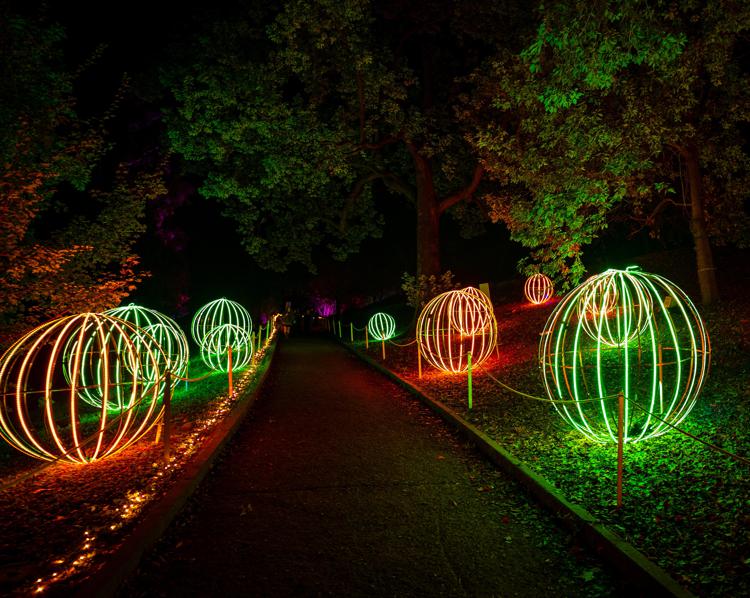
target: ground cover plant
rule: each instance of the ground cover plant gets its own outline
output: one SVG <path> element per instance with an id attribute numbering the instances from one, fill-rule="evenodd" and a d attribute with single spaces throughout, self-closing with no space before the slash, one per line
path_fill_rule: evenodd
<path id="1" fill-rule="evenodd" d="M 491 376 L 513 388 L 541 398 L 546 398 L 537 366 L 538 336 L 555 303 L 534 306 L 524 301 L 520 282 L 493 296 L 498 323 L 499 351 L 473 373 L 473 409 L 468 411 L 466 374 L 448 375 L 432 369 L 423 361 L 423 378 L 418 378 L 416 347 L 388 344 L 385 366 L 452 408 L 557 486 L 572 501 L 582 505 L 670 573 L 681 584 L 700 595 L 750 595 L 750 465 L 728 457 L 678 432 L 624 446 L 624 503 L 621 509 L 616 508 L 616 444 L 595 444 L 568 426 L 549 403 L 523 397 L 499 386 Z M 750 458 L 750 393 L 747 382 L 750 365 L 750 307 L 739 298 L 702 310 L 712 339 L 712 365 L 710 375 L 696 406 L 679 428 L 733 453 Z M 728 288 L 727 296 L 740 297 L 747 276 L 734 272 L 736 288 Z M 380 345 L 370 345 L 369 356 L 381 361 Z M 394 342 L 405 345 L 410 339 L 407 333 Z M 356 341 L 361 351 L 365 342 Z"/>
<path id="2" fill-rule="evenodd" d="M 193 383 L 178 382 L 172 404 L 171 460 L 163 461 L 163 445 L 155 442 L 155 431 L 151 431 L 137 443 L 113 457 L 82 466 L 64 463 L 43 465 L 4 444 L 0 447 L 0 509 L 5 515 L 0 523 L 0 595 L 63 595 L 102 564 L 124 540 L 147 505 L 165 494 L 184 466 L 200 447 L 215 425 L 232 407 L 237 398 L 255 389 L 261 374 L 270 364 L 270 355 L 264 350 L 249 368 L 235 373 L 235 397 L 228 397 L 227 375 L 220 372 L 209 372 L 198 354 L 191 359 L 189 373 L 193 378 L 209 377 Z"/>

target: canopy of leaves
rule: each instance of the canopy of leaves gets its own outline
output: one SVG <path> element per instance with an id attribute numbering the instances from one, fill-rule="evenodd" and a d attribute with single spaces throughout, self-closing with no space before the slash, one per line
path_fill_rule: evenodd
<path id="1" fill-rule="evenodd" d="M 103 309 L 115 305 L 132 290 L 139 277 L 133 244 L 143 230 L 142 218 L 146 201 L 163 191 L 158 175 L 144 175 L 119 167 L 114 183 L 102 190 L 88 190 L 93 172 L 109 148 L 103 130 L 111 111 L 91 122 L 77 116 L 73 92 L 74 74 L 65 68 L 61 50 L 62 30 L 45 22 L 13 15 L 3 3 L 0 7 L 0 72 L 4 82 L 0 89 L 0 159 L 4 168 L 0 182 L 0 323 L 3 342 L 38 320 L 73 312 Z"/>
<path id="2" fill-rule="evenodd" d="M 367 236 L 378 235 L 381 222 L 373 200 L 373 184 L 413 202 L 417 194 L 411 148 L 430 160 L 437 197 L 443 197 L 469 181 L 476 162 L 465 140 L 466 131 L 454 116 L 459 97 L 470 83 L 463 78 L 508 35 L 495 25 L 519 19 L 517 9 L 503 3 L 461 2 L 371 2 L 367 0 L 290 0 L 276 13 L 267 13 L 256 22 L 247 16 L 215 26 L 200 42 L 193 63 L 178 77 L 166 72 L 164 79 L 177 101 L 169 122 L 172 147 L 206 178 L 201 193 L 221 200 L 242 231 L 245 247 L 264 266 L 282 270 L 291 262 L 301 262 L 313 269 L 312 250 L 326 244 L 338 258 L 349 254 Z"/>
<path id="3" fill-rule="evenodd" d="M 631 220 L 635 229 L 649 226 L 655 236 L 665 226 L 687 227 L 667 217 L 681 216 L 688 200 L 679 193 L 684 168 L 681 161 L 686 147 L 697 150 L 703 174 L 704 200 L 709 231 L 716 242 L 744 242 L 748 229 L 743 205 L 749 168 L 740 126 L 748 120 L 750 85 L 739 54 L 750 23 L 748 4 L 716 1 L 671 3 L 629 2 L 545 3 L 538 32 L 519 56 L 498 56 L 488 67 L 491 74 L 483 73 L 486 85 L 470 106 L 492 114 L 492 126 L 478 126 L 471 142 L 484 155 L 490 173 L 505 187 L 503 192 L 486 196 L 494 218 L 506 221 L 515 239 L 534 249 L 531 257 L 552 274 L 575 280 L 583 274 L 582 250 L 616 218 Z"/>

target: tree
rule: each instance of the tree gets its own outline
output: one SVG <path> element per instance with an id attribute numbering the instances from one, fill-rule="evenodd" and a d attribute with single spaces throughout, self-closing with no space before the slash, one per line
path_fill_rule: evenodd
<path id="1" fill-rule="evenodd" d="M 172 147 L 206 178 L 201 193 L 221 200 L 243 234 L 245 248 L 263 265 L 282 270 L 294 260 L 312 266 L 312 250 L 324 243 L 339 257 L 345 257 L 366 236 L 378 234 L 380 220 L 373 198 L 373 189 L 386 190 L 413 203 L 417 216 L 417 275 L 434 275 L 440 271 L 439 230 L 441 216 L 450 210 L 460 217 L 466 214 L 454 207 L 469 205 L 485 174 L 464 138 L 467 133 L 455 115 L 460 95 L 472 85 L 464 78 L 499 44 L 509 44 L 514 23 L 523 17 L 507 4 L 416 0 L 409 2 L 354 0 L 289 0 L 277 14 L 267 16 L 268 27 L 256 27 L 250 19 L 221 24 L 199 44 L 198 57 L 185 75 L 165 77 L 177 103 L 169 121 Z"/>
<path id="2" fill-rule="evenodd" d="M 737 50 L 750 25 L 750 9 L 747 4 L 715 1 L 653 4 L 632 0 L 625 2 L 598 2 L 582 5 L 560 2 L 544 5 L 538 33 L 516 61 L 495 61 L 494 84 L 484 92 L 485 103 L 497 111 L 515 109 L 517 117 L 509 127 L 496 117 L 492 127 L 478 128 L 472 142 L 483 154 L 494 177 L 521 187 L 519 203 L 499 194 L 488 198 L 495 216 L 506 221 L 518 240 L 538 249 L 536 257 L 574 275 L 581 275 L 580 248 L 598 235 L 618 212 L 657 234 L 671 208 L 688 206 L 690 230 L 695 244 L 698 279 L 705 304 L 719 297 L 709 237 L 716 242 L 745 242 L 748 229 L 742 206 L 750 167 L 740 129 L 750 114 L 750 87 Z M 673 190 L 684 186 L 684 198 Z"/>
<path id="3" fill-rule="evenodd" d="M 113 116 L 111 111 L 88 121 L 76 114 L 73 87 L 75 75 L 64 66 L 61 47 L 64 36 L 62 29 L 34 19 L 18 17 L 4 3 L 0 7 L 0 74 L 4 82 L 0 89 L 0 160 L 4 168 L 0 181 L 0 309 L 0 344 L 42 319 L 75 312 L 100 310 L 116 305 L 139 282 L 138 257 L 133 251 L 134 242 L 145 228 L 142 223 L 145 201 L 163 191 L 159 175 L 119 166 L 113 182 L 103 189 L 91 188 L 92 175 L 109 150 L 103 125 Z"/>

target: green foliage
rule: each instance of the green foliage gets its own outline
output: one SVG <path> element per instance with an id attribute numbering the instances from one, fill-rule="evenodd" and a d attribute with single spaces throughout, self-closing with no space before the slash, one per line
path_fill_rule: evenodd
<path id="1" fill-rule="evenodd" d="M 583 274 L 582 250 L 615 220 L 630 222 L 634 230 L 648 228 L 655 237 L 666 227 L 685 228 L 684 214 L 691 201 L 685 190 L 686 161 L 695 155 L 699 161 L 706 226 L 714 242 L 746 243 L 749 227 L 742 207 L 750 166 L 740 130 L 750 115 L 750 85 L 739 57 L 739 47 L 750 26 L 750 9 L 746 3 L 728 5 L 718 1 L 658 4 L 633 1 L 580 4 L 546 2 L 540 9 L 542 23 L 521 54 L 501 54 L 474 75 L 481 92 L 468 100 L 465 116 L 478 122 L 471 143 L 482 154 L 487 170 L 501 188 L 485 197 L 493 219 L 506 222 L 514 239 L 533 249 L 531 260 L 542 263 L 547 271 L 574 282 Z M 480 111 L 490 119 L 483 124 L 473 114 Z"/>
<path id="2" fill-rule="evenodd" d="M 200 192 L 223 202 L 227 214 L 237 221 L 246 250 L 264 266 L 282 270 L 297 261 L 313 269 L 313 250 L 326 245 L 336 257 L 345 258 L 366 237 L 378 235 L 382 224 L 372 196 L 391 193 L 414 203 L 425 201 L 443 211 L 472 194 L 461 195 L 455 202 L 440 203 L 467 186 L 478 163 L 465 139 L 467 130 L 455 116 L 459 91 L 472 85 L 464 78 L 496 44 L 507 43 L 510 38 L 491 24 L 498 21 L 513 22 L 519 18 L 514 8 L 465 0 L 457 3 L 419 1 L 408 7 L 393 2 L 375 3 L 368 0 L 289 0 L 276 12 L 268 11 L 258 20 L 239 17 L 231 22 L 213 24 L 182 73 L 166 72 L 163 78 L 177 102 L 168 118 L 172 148 L 187 161 L 189 167 L 205 178 Z"/>
<path id="3" fill-rule="evenodd" d="M 120 166 L 111 189 L 91 189 L 92 172 L 101 164 L 110 147 L 104 132 L 119 97 L 103 115 L 87 120 L 78 115 L 73 90 L 76 75 L 65 67 L 62 54 L 63 30 L 41 20 L 25 19 L 13 14 L 4 2 L 0 7 L 0 71 L 4 82 L 0 90 L 0 159 L 4 168 L 0 180 L 0 277 L 0 345 L 39 320 L 75 312 L 104 309 L 116 305 L 140 281 L 133 245 L 144 229 L 142 221 L 145 203 L 164 191 L 160 176 Z"/>
<path id="4" fill-rule="evenodd" d="M 406 296 L 408 305 L 416 309 L 420 309 L 431 299 L 441 293 L 451 290 L 459 288 L 460 284 L 454 280 L 454 274 L 449 270 L 440 275 L 428 275 L 413 276 L 407 272 L 402 275 L 402 289 Z"/>

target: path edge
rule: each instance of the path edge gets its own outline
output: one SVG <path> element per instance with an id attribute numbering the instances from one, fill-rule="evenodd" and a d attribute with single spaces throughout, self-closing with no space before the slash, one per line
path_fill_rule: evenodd
<path id="1" fill-rule="evenodd" d="M 209 434 L 206 441 L 193 458 L 188 461 L 182 471 L 166 493 L 148 508 L 146 513 L 129 533 L 123 543 L 108 555 L 104 565 L 83 581 L 72 593 L 79 598 L 98 598 L 116 595 L 126 579 L 138 566 L 145 553 L 155 545 L 209 472 L 223 449 L 238 429 L 260 393 L 271 367 L 278 340 L 270 346 L 259 367 L 260 377 L 252 383 L 253 387 L 238 400 L 231 411 Z"/>
<path id="2" fill-rule="evenodd" d="M 355 356 L 408 391 L 454 428 L 496 466 L 522 484 L 531 495 L 556 515 L 563 526 L 578 535 L 603 559 L 610 563 L 622 574 L 629 584 L 637 587 L 647 596 L 671 596 L 681 598 L 695 598 L 695 595 L 675 581 L 664 569 L 649 559 L 635 547 L 581 506 L 570 502 L 557 487 L 452 409 L 421 388 L 404 379 L 377 361 L 342 340 L 335 339 Z"/>

